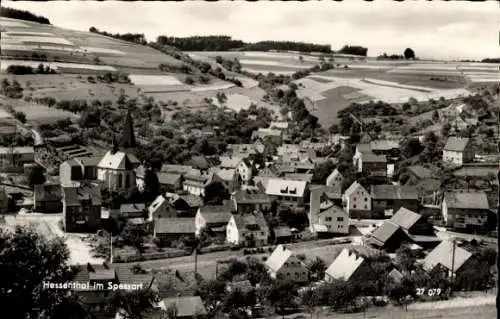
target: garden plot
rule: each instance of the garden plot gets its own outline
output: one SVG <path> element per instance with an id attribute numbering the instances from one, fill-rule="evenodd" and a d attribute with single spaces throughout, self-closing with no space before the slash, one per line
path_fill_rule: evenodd
<path id="1" fill-rule="evenodd" d="M 247 67 L 244 67 L 242 68 L 244 71 L 256 74 L 263 73 L 261 74 L 273 73 L 277 75 L 290 75 L 294 74 L 294 73 L 299 70 L 292 71 L 294 70 L 271 70 L 268 68 L 261 68 L 263 69 L 255 68 L 255 66 L 251 68 Z"/>
<path id="2" fill-rule="evenodd" d="M 24 23 L 12 20 L 8 20 L 2 19 L 0 21 L 0 26 L 3 27 L 8 27 L 6 28 L 15 27 L 30 27 L 30 26 Z"/>
<path id="3" fill-rule="evenodd" d="M 32 103 L 21 106 L 14 107 L 15 111 L 22 112 L 26 114 L 26 118 L 28 122 L 33 122 L 37 124 L 53 124 L 59 120 L 69 118 L 74 121 L 78 119 L 78 116 L 68 111 L 63 110 L 49 107 Z"/>
<path id="4" fill-rule="evenodd" d="M 414 74 L 418 75 L 419 74 L 423 74 L 433 76 L 461 76 L 461 72 L 455 69 L 455 72 L 451 69 L 438 70 L 434 69 L 420 69 L 406 68 L 400 67 L 402 68 L 397 68 L 387 71 L 387 73 L 404 74 Z"/>
<path id="5" fill-rule="evenodd" d="M 195 87 L 191 89 L 191 92 L 199 92 L 208 91 L 223 90 L 231 88 L 235 86 L 235 84 L 229 83 L 220 83 L 218 84 L 209 85 L 205 86 Z"/>
<path id="6" fill-rule="evenodd" d="M 14 36 L 19 36 L 23 37 L 25 36 L 40 37 L 55 37 L 57 36 L 53 33 L 46 32 L 26 31 L 10 31 L 6 32 L 6 35 L 16 37 Z"/>
<path id="7" fill-rule="evenodd" d="M 41 36 L 23 36 L 18 39 L 23 43 L 45 44 L 53 44 L 70 46 L 74 46 L 74 44 L 66 39 L 62 38 L 55 37 Z"/>
<path id="8" fill-rule="evenodd" d="M 259 83 L 255 80 L 247 77 L 237 77 L 237 78 L 242 84 L 243 88 L 252 88 L 257 87 Z"/>
<path id="9" fill-rule="evenodd" d="M 212 98 L 212 103 L 217 106 L 223 108 L 221 107 L 226 107 L 237 112 L 238 112 L 243 109 L 245 110 L 249 108 L 251 104 L 256 102 L 253 101 L 247 96 L 239 94 L 229 94 L 231 95 L 227 95 L 227 99 L 224 104 L 220 104 L 217 98 Z"/>
<path id="10" fill-rule="evenodd" d="M 417 86 L 400 84 L 396 82 L 385 81 L 376 79 L 369 78 L 365 78 L 364 80 L 365 82 L 384 86 L 391 87 L 407 89 L 410 89 L 422 92 L 429 92 L 429 93 L 434 91 L 434 89 L 426 87 Z"/>
<path id="11" fill-rule="evenodd" d="M 305 69 L 309 68 L 313 65 L 290 64 L 277 61 L 265 60 L 253 60 L 243 59 L 239 61 L 243 66 L 247 65 L 251 66 L 253 65 L 270 66 L 274 66 L 283 67 Z"/>
<path id="12" fill-rule="evenodd" d="M 39 64 L 43 64 L 53 69 L 57 69 L 61 68 L 68 69 L 77 69 L 97 71 L 116 71 L 116 68 L 111 66 L 99 65 L 81 64 L 73 63 L 51 62 L 28 61 L 22 60 L 0 60 L 0 70 L 4 71 L 11 65 L 20 65 L 29 66 L 34 68 L 38 67 Z"/>
<path id="13" fill-rule="evenodd" d="M 84 51 L 84 52 L 102 54 L 121 55 L 125 55 L 125 52 L 118 50 L 114 49 L 102 48 L 90 47 L 85 47 L 80 47 L 80 49 Z"/>
<path id="14" fill-rule="evenodd" d="M 173 76 L 163 75 L 142 75 L 132 74 L 128 76 L 133 84 L 141 86 L 143 85 L 146 86 L 162 86 L 183 85 L 178 79 Z"/>

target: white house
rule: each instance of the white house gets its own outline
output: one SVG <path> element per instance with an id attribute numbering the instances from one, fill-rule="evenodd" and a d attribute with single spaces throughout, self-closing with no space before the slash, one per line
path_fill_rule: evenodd
<path id="1" fill-rule="evenodd" d="M 186 175 L 183 184 L 183 190 L 188 192 L 193 195 L 204 196 L 206 187 L 213 181 L 213 173 L 209 174 L 203 174 L 199 175 L 191 174 Z"/>
<path id="2" fill-rule="evenodd" d="M 236 214 L 231 216 L 226 228 L 226 238 L 227 242 L 232 244 L 250 247 L 260 246 L 264 246 L 268 244 L 269 232 L 269 228 L 263 214 L 257 211 L 256 212 L 245 214 Z"/>
<path id="3" fill-rule="evenodd" d="M 253 176 L 253 166 L 251 162 L 247 159 L 245 158 L 241 160 L 240 160 L 238 164 L 236 169 L 241 179 L 245 184 L 252 180 Z"/>
<path id="4" fill-rule="evenodd" d="M 195 217 L 195 224 L 196 234 L 198 235 L 203 228 L 206 228 L 210 230 L 215 233 L 219 233 L 225 236 L 226 230 L 226 226 L 231 218 L 232 215 L 230 207 L 226 205 L 206 205 L 199 208 Z"/>
<path id="5" fill-rule="evenodd" d="M 443 150 L 443 162 L 455 165 L 462 165 L 468 162 L 472 162 L 474 158 L 474 150 L 471 143 L 470 139 L 466 138 L 449 137 L 445 146 Z"/>
<path id="6" fill-rule="evenodd" d="M 265 264 L 268 269 L 271 278 L 279 280 L 283 280 L 302 283 L 308 282 L 309 278 L 309 273 L 308 269 L 304 263 L 291 251 L 282 245 L 278 245 L 273 252 L 266 261 Z"/>
<path id="7" fill-rule="evenodd" d="M 344 208 L 351 218 L 355 215 L 360 215 L 365 214 L 370 212 L 372 208 L 371 205 L 371 198 L 370 194 L 362 185 L 355 181 L 344 193 L 343 197 L 342 197 Z"/>
<path id="8" fill-rule="evenodd" d="M 303 204 L 307 189 L 307 182 L 303 181 L 290 180 L 284 179 L 268 179 L 265 186 L 265 194 L 274 198 L 283 203 L 298 205 L 302 205 Z"/>
<path id="9" fill-rule="evenodd" d="M 330 282 L 334 280 L 341 280 L 348 281 L 355 278 L 360 279 L 364 278 L 367 279 L 366 277 L 372 274 L 372 273 L 367 263 L 363 257 L 359 256 L 355 253 L 350 251 L 345 247 L 341 252 L 328 268 L 325 272 L 325 281 Z"/>
<path id="10" fill-rule="evenodd" d="M 328 232 L 341 234 L 345 234 L 349 233 L 349 215 L 341 208 L 334 205 L 328 198 L 322 187 L 311 188 L 309 211 L 309 221 L 310 231 L 314 233 L 323 232 Z"/>
<path id="11" fill-rule="evenodd" d="M 333 186 L 342 185 L 342 183 L 344 179 L 343 175 L 341 174 L 337 168 L 335 168 L 333 172 L 327 177 L 326 181 L 326 185 L 329 186 Z"/>
<path id="12" fill-rule="evenodd" d="M 140 164 L 139 160 L 132 154 L 119 151 L 108 151 L 97 165 L 97 179 L 103 182 L 103 186 L 104 186 L 111 190 L 122 190 L 127 189 L 136 185 L 136 181 L 135 170 Z"/>

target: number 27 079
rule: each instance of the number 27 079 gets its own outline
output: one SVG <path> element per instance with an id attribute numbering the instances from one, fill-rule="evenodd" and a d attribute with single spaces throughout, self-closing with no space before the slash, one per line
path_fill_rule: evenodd
<path id="1" fill-rule="evenodd" d="M 416 291 L 417 296 L 421 296 L 425 295 L 432 296 L 439 296 L 441 293 L 441 289 L 439 288 L 433 288 L 429 289 L 423 288 L 417 288 Z"/>

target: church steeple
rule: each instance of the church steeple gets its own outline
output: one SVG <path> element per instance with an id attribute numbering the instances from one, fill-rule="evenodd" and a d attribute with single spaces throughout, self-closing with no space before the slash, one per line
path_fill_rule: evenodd
<path id="1" fill-rule="evenodd" d="M 136 141 L 133 126 L 133 122 L 130 108 L 127 112 L 127 114 L 124 125 L 122 135 L 120 142 L 120 148 L 124 150 L 128 150 L 135 149 L 136 147 Z"/>

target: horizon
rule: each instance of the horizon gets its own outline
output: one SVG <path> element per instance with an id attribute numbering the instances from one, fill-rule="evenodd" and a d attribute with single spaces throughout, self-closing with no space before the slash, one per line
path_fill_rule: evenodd
<path id="1" fill-rule="evenodd" d="M 3 1 L 2 6 L 28 11 L 48 18 L 53 26 L 87 32 L 92 26 L 102 31 L 113 33 L 143 33 L 148 41 L 155 41 L 159 35 L 178 37 L 221 35 L 252 43 L 262 41 L 290 41 L 329 45 L 334 52 L 347 45 L 368 47 L 368 56 L 377 56 L 383 54 L 402 54 L 407 47 L 412 48 L 420 59 L 465 60 L 478 60 L 500 56 L 499 39 L 498 3 L 494 2 L 471 3 L 451 2 L 385 2 L 370 3 L 358 1 L 348 2 L 178 2 L 164 3 L 152 2 L 63 2 L 55 1 L 43 2 Z"/>

